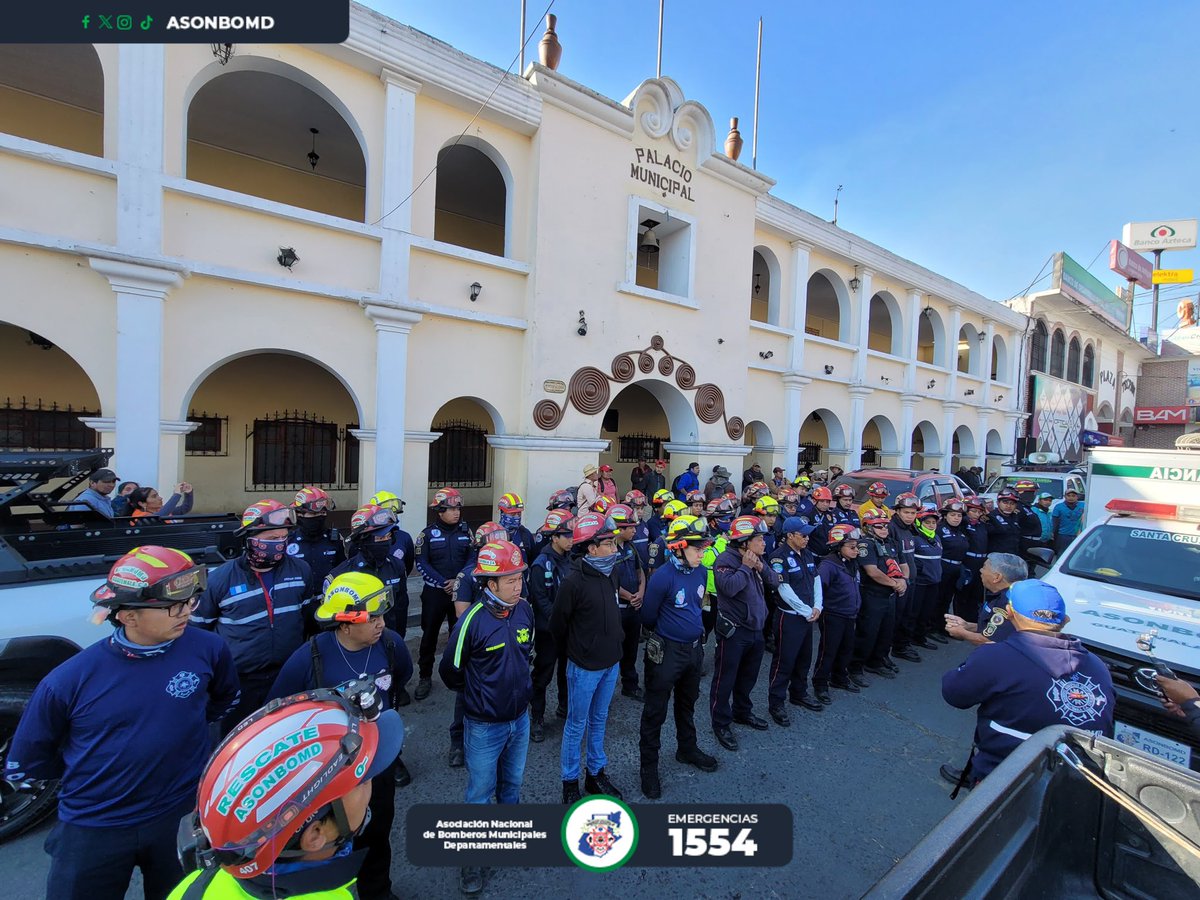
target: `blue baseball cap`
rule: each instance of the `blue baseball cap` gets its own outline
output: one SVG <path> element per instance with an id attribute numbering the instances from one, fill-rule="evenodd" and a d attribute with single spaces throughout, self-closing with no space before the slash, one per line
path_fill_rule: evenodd
<path id="1" fill-rule="evenodd" d="M 799 533 L 804 536 L 808 536 L 815 530 L 817 526 L 809 522 L 807 518 L 795 516 L 792 516 L 785 519 L 783 526 L 783 534 Z"/>
<path id="2" fill-rule="evenodd" d="M 1017 582 L 1008 589 L 1008 602 L 1013 611 L 1033 621 L 1051 625 L 1062 625 L 1066 619 L 1065 601 L 1057 589 L 1046 582 L 1036 579 L 1030 579 Z"/>
<path id="3" fill-rule="evenodd" d="M 386 710 L 374 721 L 379 733 L 375 757 L 370 761 L 368 770 L 359 783 L 367 781 L 383 773 L 398 757 L 404 744 L 405 730 L 401 716 L 394 710 Z"/>

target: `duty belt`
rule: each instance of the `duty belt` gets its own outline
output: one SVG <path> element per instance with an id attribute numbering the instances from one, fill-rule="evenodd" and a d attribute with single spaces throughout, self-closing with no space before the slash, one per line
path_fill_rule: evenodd
<path id="1" fill-rule="evenodd" d="M 687 647 L 697 647 L 702 645 L 703 641 L 703 636 L 692 641 L 676 641 L 666 638 L 661 638 L 665 641 Z"/>

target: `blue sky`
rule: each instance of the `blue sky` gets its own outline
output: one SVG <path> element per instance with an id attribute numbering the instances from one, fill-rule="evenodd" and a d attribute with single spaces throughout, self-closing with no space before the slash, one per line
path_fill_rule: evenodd
<path id="1" fill-rule="evenodd" d="M 1195 40 L 1200 31 L 1200 3 L 1178 0 L 1141 4 L 1075 0 L 1011 0 L 1007 3 L 861 2 L 667 0 L 663 73 L 677 80 L 688 97 L 706 105 L 723 135 L 730 116 L 739 116 L 746 145 L 741 160 L 749 165 L 757 17 L 765 18 L 758 168 L 778 182 L 772 193 L 825 218 L 831 218 L 835 188 L 842 183 L 839 225 L 994 299 L 1006 299 L 1027 287 L 1052 252 L 1064 250 L 1111 285 L 1119 282 L 1098 253 L 1126 222 L 1200 215 L 1200 120 L 1195 83 Z M 609 97 L 621 99 L 655 70 L 658 0 L 555 0 L 564 51 L 560 71 Z M 504 69 L 518 48 L 520 0 L 366 0 L 382 12 Z M 540 15 L 550 0 L 528 0 L 528 60 L 536 57 Z M 1165 291 L 1159 331 L 1170 331 L 1180 294 L 1195 296 L 1196 286 Z M 1164 253 L 1163 268 L 1200 268 L 1200 252 Z M 1148 325 L 1149 308 L 1139 290 L 1134 321 Z"/>

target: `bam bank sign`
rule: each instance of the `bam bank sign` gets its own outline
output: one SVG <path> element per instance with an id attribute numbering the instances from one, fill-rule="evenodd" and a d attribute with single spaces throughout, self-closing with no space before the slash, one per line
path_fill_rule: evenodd
<path id="1" fill-rule="evenodd" d="M 1187 406 L 1172 406 L 1170 407 L 1137 407 L 1134 411 L 1134 423 L 1138 425 L 1187 425 L 1189 410 Z"/>

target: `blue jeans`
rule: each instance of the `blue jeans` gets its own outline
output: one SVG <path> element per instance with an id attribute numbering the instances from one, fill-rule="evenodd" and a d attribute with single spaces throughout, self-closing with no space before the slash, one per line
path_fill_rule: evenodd
<path id="1" fill-rule="evenodd" d="M 561 752 L 562 781 L 578 781 L 580 774 L 581 748 L 585 727 L 587 732 L 587 768 L 589 773 L 596 774 L 607 765 L 607 758 L 604 751 L 604 739 L 609 707 L 618 679 L 619 663 L 607 669 L 595 671 L 584 669 L 568 659 L 567 668 L 568 696 L 568 716 L 564 727 Z"/>
<path id="2" fill-rule="evenodd" d="M 488 804 L 495 795 L 501 804 L 517 804 L 525 767 L 529 738 L 529 719 L 526 711 L 517 719 L 506 722 L 481 722 L 464 715 L 464 751 L 468 777 L 465 802 L 473 804 Z"/>

